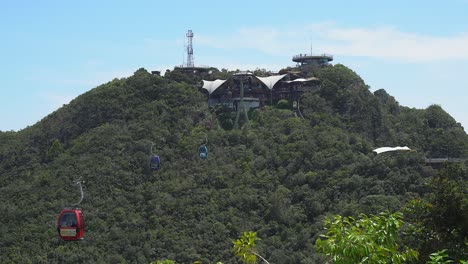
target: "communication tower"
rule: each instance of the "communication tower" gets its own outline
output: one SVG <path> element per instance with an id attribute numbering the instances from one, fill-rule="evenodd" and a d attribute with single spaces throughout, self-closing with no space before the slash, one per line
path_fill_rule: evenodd
<path id="1" fill-rule="evenodd" d="M 192 30 L 188 30 L 187 34 L 186 32 L 187 42 L 187 63 L 186 67 L 194 67 L 193 51 L 192 40 L 194 35 L 193 34 Z"/>
<path id="2" fill-rule="evenodd" d="M 193 30 L 188 30 L 186 34 L 186 42 L 184 45 L 187 55 L 186 54 L 187 57 L 186 64 L 184 60 L 182 64 L 182 65 L 173 67 L 176 70 L 178 70 L 186 73 L 193 74 L 205 73 L 209 71 L 210 67 L 206 66 L 195 66 L 193 55 L 193 51 L 192 40 L 194 35 L 192 31 Z M 184 58 L 185 60 L 185 55 Z"/>

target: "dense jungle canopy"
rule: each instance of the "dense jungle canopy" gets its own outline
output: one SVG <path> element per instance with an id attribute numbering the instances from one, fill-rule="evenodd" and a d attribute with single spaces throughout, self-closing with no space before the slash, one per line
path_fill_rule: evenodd
<path id="1" fill-rule="evenodd" d="M 231 251 L 232 243 L 244 231 L 255 231 L 261 239 L 257 248 L 270 263 L 324 263 L 326 257 L 316 251 L 314 244 L 323 230 L 324 219 L 329 215 L 356 216 L 361 213 L 376 214 L 385 211 L 404 211 L 404 220 L 427 231 L 406 239 L 406 244 L 419 251 L 421 263 L 430 253 L 446 248 L 453 259 L 467 258 L 467 250 L 459 246 L 466 242 L 468 202 L 466 161 L 442 169 L 429 166 L 424 158 L 466 158 L 468 153 L 468 136 L 460 125 L 437 104 L 423 110 L 402 106 L 383 89 L 373 92 L 357 74 L 343 65 L 338 65 L 317 69 L 308 74 L 320 79 L 320 89 L 301 95 L 301 111 L 305 118 L 297 118 L 291 109 L 278 102 L 272 105 L 249 111 L 249 123 L 238 130 L 230 129 L 236 114 L 220 109 L 209 109 L 206 95 L 200 89 L 200 77 L 172 70 L 161 77 L 140 69 L 128 78 L 116 79 L 88 91 L 31 126 L 17 132 L 0 131 L 0 263 L 147 263 L 160 259 L 172 259 L 180 263 L 203 262 L 240 263 Z M 63 242 L 58 238 L 55 223 L 61 209 L 78 201 L 81 193 L 73 182 L 78 179 L 84 181 L 85 198 L 81 204 L 87 219 L 86 239 L 76 242 Z M 385 153 L 377 155 L 371 150 L 383 146 L 408 146 L 415 151 Z M 151 145 L 161 159 L 161 169 L 155 172 L 148 167 Z M 198 157 L 197 150 L 208 138 L 209 156 L 203 160 Z M 207 78 L 216 79 L 230 76 L 233 72 L 213 70 Z M 431 232 L 439 237 L 437 244 L 423 235 Z M 207 120 L 213 123 L 211 130 L 205 127 Z"/>

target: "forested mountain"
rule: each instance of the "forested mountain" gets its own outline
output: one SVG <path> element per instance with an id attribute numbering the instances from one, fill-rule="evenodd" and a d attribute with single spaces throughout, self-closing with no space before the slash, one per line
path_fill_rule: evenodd
<path id="1" fill-rule="evenodd" d="M 320 89 L 304 94 L 301 99 L 301 110 L 305 119 L 295 117 L 291 109 L 283 109 L 275 105 L 249 111 L 249 124 L 238 130 L 233 130 L 224 125 L 236 115 L 208 108 L 207 98 L 198 88 L 199 78 L 175 71 L 169 72 L 163 77 L 152 75 L 141 68 L 133 76 L 108 82 L 80 96 L 34 125 L 18 132 L 0 132 L 0 263 L 147 263 L 159 259 L 172 259 L 180 263 L 192 263 L 199 260 L 203 263 L 239 263 L 231 251 L 233 241 L 244 231 L 256 231 L 262 240 L 258 242 L 258 250 L 272 263 L 324 263 L 324 257 L 316 252 L 313 244 L 322 231 L 324 218 L 331 214 L 351 216 L 401 210 L 409 201 L 434 194 L 429 184 L 438 174 L 437 170 L 425 164 L 425 158 L 440 157 L 466 158 L 468 153 L 468 136 L 460 125 L 438 105 L 417 109 L 402 106 L 383 89 L 373 93 L 357 74 L 341 64 L 315 70 L 311 74 L 321 80 Z M 78 201 L 81 193 L 73 182 L 78 179 L 84 181 L 85 198 L 81 204 L 87 219 L 87 231 L 82 242 L 63 242 L 58 238 L 55 222 L 61 209 Z M 468 220 L 460 208 L 467 208 L 465 163 L 457 165 L 457 177 L 448 179 L 461 189 L 462 199 L 452 209 Z M 371 151 L 378 146 L 410 146 L 414 151 L 376 154 Z M 150 148 L 154 143 L 153 152 L 161 156 L 161 170 L 152 172 L 149 167 Z M 196 149 L 206 141 L 210 151 L 207 160 L 200 160 Z M 467 252 L 453 247 L 448 253 L 466 257 Z M 457 235 L 466 238 L 466 224 L 457 222 L 453 225 L 465 225 Z M 422 238 L 416 238 L 410 244 L 421 247 Z M 214 71 L 209 78 L 232 73 Z M 205 128 L 206 121 L 212 121 L 212 129 Z M 448 248 L 448 244 L 440 244 L 437 249 Z"/>

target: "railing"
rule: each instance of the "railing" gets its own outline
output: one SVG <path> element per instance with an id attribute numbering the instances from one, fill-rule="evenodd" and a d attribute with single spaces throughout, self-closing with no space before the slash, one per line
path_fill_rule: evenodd
<path id="1" fill-rule="evenodd" d="M 456 163 L 465 161 L 467 159 L 457 158 L 426 158 L 425 161 L 427 163 L 433 164 L 440 163 L 448 162 L 449 163 Z"/>
<path id="2" fill-rule="evenodd" d="M 202 68 L 207 69 L 211 68 L 210 66 L 202 65 L 186 66 L 188 65 L 178 65 L 180 66 L 176 66 L 174 67 L 181 68 Z"/>
<path id="3" fill-rule="evenodd" d="M 331 60 L 333 60 L 333 55 L 329 54 L 325 54 L 325 53 L 323 54 L 301 54 L 293 56 L 293 60 L 302 58 L 311 57 L 323 57 L 327 58 Z"/>

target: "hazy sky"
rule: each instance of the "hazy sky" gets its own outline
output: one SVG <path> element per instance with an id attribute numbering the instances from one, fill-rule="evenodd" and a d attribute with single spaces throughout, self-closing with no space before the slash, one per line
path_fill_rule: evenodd
<path id="1" fill-rule="evenodd" d="M 468 129 L 468 0 L 425 1 L 361 1 L 301 0 L 291 1 L 99 1 L 0 1 L 0 91 L 0 131 L 20 130 L 35 123 L 82 93 L 113 79 L 128 76 L 140 68 L 165 71 L 183 63 L 185 33 L 190 28 L 194 33 L 193 41 L 195 64 L 231 69 L 254 70 L 258 67 L 275 70 L 294 65 L 291 59 L 294 54 L 315 52 L 334 54 L 334 63 L 342 63 L 360 75 L 373 91 L 383 88 L 405 107 L 425 108 L 432 104 L 438 104 Z"/>

